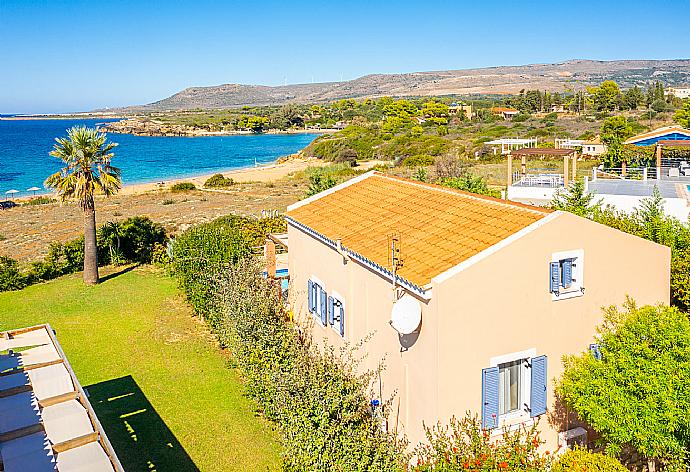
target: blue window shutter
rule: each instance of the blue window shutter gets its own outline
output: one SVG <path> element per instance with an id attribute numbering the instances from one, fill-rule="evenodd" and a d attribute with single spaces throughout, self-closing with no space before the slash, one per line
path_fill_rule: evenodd
<path id="1" fill-rule="evenodd" d="M 345 310 L 344 306 L 342 302 L 340 302 L 339 310 L 340 316 L 339 325 L 340 323 L 340 333 L 341 337 L 345 337 Z"/>
<path id="2" fill-rule="evenodd" d="M 313 287 L 314 283 L 310 280 L 308 280 L 308 311 L 313 314 L 314 308 L 314 300 Z"/>
<path id="3" fill-rule="evenodd" d="M 493 429 L 498 427 L 499 413 L 499 367 L 490 367 L 482 370 L 482 429 Z"/>
<path id="4" fill-rule="evenodd" d="M 550 292 L 555 294 L 558 296 L 559 292 L 560 280 L 560 266 L 559 262 L 550 262 Z"/>
<path id="5" fill-rule="evenodd" d="M 547 405 L 547 390 L 548 386 L 547 367 L 547 357 L 543 355 L 531 359 L 531 375 L 530 416 L 533 417 L 539 416 L 546 413 Z"/>
<path id="6" fill-rule="evenodd" d="M 597 360 L 601 360 L 602 356 L 599 344 L 595 343 L 589 345 L 589 349 L 592 353 L 595 359 Z"/>
<path id="7" fill-rule="evenodd" d="M 327 310 L 328 306 L 327 293 L 321 287 L 320 289 L 320 306 L 321 310 L 320 311 L 321 321 L 324 326 L 328 325 L 327 324 Z"/>
<path id="8" fill-rule="evenodd" d="M 334 300 L 332 296 L 328 296 L 328 323 L 331 325 L 335 324 L 334 323 Z"/>
<path id="9" fill-rule="evenodd" d="M 562 281 L 561 285 L 565 288 L 569 288 L 572 284 L 572 263 L 573 263 L 572 259 L 565 259 L 561 261 L 562 265 Z"/>

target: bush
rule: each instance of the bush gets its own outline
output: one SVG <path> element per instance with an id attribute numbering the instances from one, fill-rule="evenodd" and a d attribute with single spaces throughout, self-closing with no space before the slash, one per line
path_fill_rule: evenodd
<path id="1" fill-rule="evenodd" d="M 305 197 L 309 197 L 319 193 L 335 186 L 338 182 L 332 175 L 324 171 L 318 170 L 309 175 L 309 185 Z"/>
<path id="2" fill-rule="evenodd" d="M 548 452 L 540 453 L 539 448 L 541 443 L 536 424 L 529 428 L 520 428 L 513 431 L 505 430 L 500 438 L 492 439 L 489 432 L 482 430 L 480 421 L 476 416 L 468 415 L 460 420 L 451 417 L 449 427 L 438 424 L 432 428 L 426 428 L 427 443 L 418 447 L 415 452 L 417 459 L 416 471 L 430 471 L 445 472 L 471 470 L 493 471 L 500 470 L 515 470 L 548 471 L 552 455 Z"/>
<path id="3" fill-rule="evenodd" d="M 520 113 L 512 118 L 512 121 L 515 122 L 524 122 L 528 120 L 532 117 L 529 113 Z"/>
<path id="4" fill-rule="evenodd" d="M 57 202 L 57 200 L 53 198 L 45 196 L 40 196 L 31 199 L 23 203 L 22 206 L 27 206 L 40 205 L 53 203 Z"/>
<path id="5" fill-rule="evenodd" d="M 182 192 L 196 190 L 196 186 L 193 183 L 189 182 L 181 182 L 173 185 L 172 184 L 171 191 L 174 192 Z"/>
<path id="6" fill-rule="evenodd" d="M 230 216 L 190 229 L 178 237 L 173 244 L 172 266 L 179 282 L 195 309 L 207 319 L 222 346 L 229 347 L 246 380 L 248 395 L 255 400 L 266 417 L 276 422 L 282 435 L 284 471 L 320 470 L 361 471 L 376 470 L 403 471 L 405 462 L 395 441 L 380 429 L 380 419 L 372 415 L 366 390 L 373 379 L 372 374 L 358 375 L 349 351 L 338 353 L 331 350 L 321 353 L 311 349 L 309 339 L 290 326 L 275 288 L 262 274 L 262 267 L 250 256 L 251 246 L 265 238 L 265 234 L 281 224 L 278 219 L 259 220 Z"/>
<path id="7" fill-rule="evenodd" d="M 165 229 L 159 224 L 154 222 L 148 217 L 137 216 L 129 218 L 119 224 L 120 249 L 125 259 L 131 262 L 150 263 L 154 247 L 159 244 L 164 244 L 167 240 Z"/>
<path id="8" fill-rule="evenodd" d="M 333 162 L 338 163 L 346 163 L 352 167 L 357 167 L 357 152 L 352 149 L 348 148 L 340 151 L 338 155 Z"/>
<path id="9" fill-rule="evenodd" d="M 489 188 L 485 180 L 480 176 L 475 176 L 469 173 L 466 173 L 459 177 L 452 177 L 441 179 L 439 183 L 442 185 L 464 191 L 489 196 L 497 198 L 501 195 L 500 191 Z"/>
<path id="10" fill-rule="evenodd" d="M 628 470 L 615 458 L 583 449 L 577 449 L 568 451 L 560 457 L 552 467 L 552 472 L 627 472 Z"/>
<path id="11" fill-rule="evenodd" d="M 4 256 L 0 256 L 0 291 L 18 290 L 27 285 L 27 281 L 24 275 L 22 274 L 17 261 L 11 258 Z"/>
<path id="12" fill-rule="evenodd" d="M 605 311 L 605 322 L 598 330 L 600 357 L 589 352 L 564 357 L 564 372 L 556 390 L 564 404 L 601 435 L 601 439 L 609 453 L 617 454 L 627 448 L 632 448 L 651 462 L 655 461 L 668 465 L 687 456 L 690 433 L 690 398 L 687 394 L 687 386 L 690 382 L 690 320 L 677 309 L 666 306 L 646 306 L 638 308 L 629 300 L 623 312 L 612 306 Z"/>
<path id="13" fill-rule="evenodd" d="M 435 160 L 433 156 L 421 154 L 405 158 L 402 162 L 403 166 L 410 167 L 429 166 L 434 164 Z"/>
<path id="14" fill-rule="evenodd" d="M 227 178 L 219 173 L 212 176 L 205 181 L 204 186 L 210 188 L 225 188 L 234 185 L 234 180 L 231 178 Z"/>
<path id="15" fill-rule="evenodd" d="M 172 264 L 179 283 L 196 311 L 201 314 L 214 326 L 217 320 L 217 308 L 211 302 L 213 295 L 212 287 L 207 283 L 207 272 L 218 267 L 227 267 L 250 255 L 253 247 L 263 243 L 267 234 L 279 228 L 284 229 L 285 222 L 277 223 L 277 218 L 264 219 L 260 220 L 232 215 L 217 219 L 211 222 L 191 228 L 180 235 L 172 243 Z"/>

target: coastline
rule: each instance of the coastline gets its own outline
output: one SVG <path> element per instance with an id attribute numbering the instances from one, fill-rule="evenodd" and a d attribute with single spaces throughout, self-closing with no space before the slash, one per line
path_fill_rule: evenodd
<path id="1" fill-rule="evenodd" d="M 271 182 L 286 177 L 291 173 L 303 170 L 308 167 L 326 165 L 324 161 L 314 158 L 307 159 L 292 159 L 282 162 L 276 162 L 255 167 L 236 168 L 198 175 L 183 177 L 177 177 L 157 182 L 142 182 L 125 184 L 118 194 L 127 195 L 141 194 L 153 191 L 165 191 L 177 183 L 190 182 L 200 189 L 208 178 L 219 173 L 225 177 L 233 179 L 236 183 L 261 182 Z M 203 189 L 207 191 L 222 191 L 222 189 Z"/>
<path id="2" fill-rule="evenodd" d="M 123 184 L 122 189 L 115 195 L 135 195 L 159 191 L 168 191 L 174 184 L 185 182 L 191 182 L 200 190 L 208 178 L 218 173 L 239 183 L 260 182 L 272 182 L 286 177 L 292 173 L 304 170 L 308 167 L 328 165 L 328 163 L 316 158 L 292 158 L 283 161 L 260 165 L 256 167 L 233 168 L 200 174 L 164 179 L 152 182 L 135 182 Z M 23 196 L 12 199 L 17 202 L 25 202 L 38 197 L 54 197 L 55 193 L 47 190 L 42 192 L 36 192 L 36 196 Z M 223 191 L 223 189 L 202 189 L 206 191 Z"/>

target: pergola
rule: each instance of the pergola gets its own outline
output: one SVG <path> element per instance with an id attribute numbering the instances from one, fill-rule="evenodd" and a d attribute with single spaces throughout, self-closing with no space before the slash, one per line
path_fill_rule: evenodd
<path id="1" fill-rule="evenodd" d="M 536 148 L 522 148 L 508 154 L 508 159 L 507 182 L 508 186 L 512 186 L 512 177 L 513 157 L 520 157 L 521 161 L 521 173 L 524 178 L 527 172 L 526 166 L 528 157 L 536 156 L 541 158 L 548 157 L 563 157 L 564 169 L 563 174 L 564 186 L 569 186 L 569 160 L 571 160 L 572 172 L 573 178 L 576 177 L 578 152 L 574 149 Z"/>

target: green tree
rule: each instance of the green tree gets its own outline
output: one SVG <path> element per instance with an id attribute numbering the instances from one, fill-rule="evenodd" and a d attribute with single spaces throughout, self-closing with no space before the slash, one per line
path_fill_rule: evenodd
<path id="1" fill-rule="evenodd" d="M 603 82 L 599 87 L 590 88 L 589 92 L 593 97 L 595 107 L 597 111 L 613 111 L 616 107 L 620 94 L 620 90 L 618 85 L 616 82 L 608 80 Z"/>
<path id="2" fill-rule="evenodd" d="M 566 405 L 600 434 L 609 453 L 617 453 L 630 446 L 647 458 L 652 469 L 658 464 L 666 465 L 686 458 L 690 437 L 690 397 L 687 387 L 690 383 L 690 320 L 677 309 L 665 306 L 646 306 L 639 308 L 629 299 L 622 311 L 612 306 L 605 310 L 605 323 L 598 329 L 600 356 L 595 356 L 592 352 L 564 357 L 564 372 L 556 391 Z"/>
<path id="3" fill-rule="evenodd" d="M 478 194 L 485 195 L 497 198 L 500 197 L 500 190 L 491 189 L 484 178 L 480 176 L 476 176 L 468 172 L 464 172 L 460 177 L 451 177 L 445 178 L 439 181 L 441 185 L 460 190 Z"/>
<path id="4" fill-rule="evenodd" d="M 586 191 L 584 181 L 580 180 L 574 180 L 567 189 L 560 189 L 555 193 L 551 204 L 554 209 L 558 210 L 567 211 L 583 217 L 592 218 L 597 212 L 601 210 L 602 200 L 597 201 L 594 194 Z"/>
<path id="5" fill-rule="evenodd" d="M 624 161 L 623 146 L 624 140 L 633 134 L 632 126 L 624 116 L 613 116 L 605 119 L 601 127 L 601 139 L 607 146 L 607 152 L 603 159 L 605 164 L 609 167 L 618 167 Z"/>
<path id="6" fill-rule="evenodd" d="M 50 155 L 59 158 L 64 164 L 63 169 L 48 177 L 45 183 L 47 187 L 55 189 L 62 200 L 77 199 L 84 213 L 84 264 L 83 281 L 88 284 L 97 284 L 99 280 L 94 195 L 99 193 L 108 196 L 115 194 L 121 187 L 120 169 L 111 166 L 111 160 L 114 155 L 113 150 L 118 144 L 107 141 L 105 133 L 83 126 L 69 128 L 67 138 L 56 138 L 56 143 Z"/>
<path id="7" fill-rule="evenodd" d="M 643 103 L 645 99 L 644 95 L 642 91 L 639 87 L 635 86 L 626 91 L 623 96 L 623 102 L 625 107 L 632 110 L 638 109 L 636 108 Z"/>
<path id="8" fill-rule="evenodd" d="M 690 99 L 684 101 L 684 103 L 682 107 L 677 110 L 674 116 L 674 121 L 684 128 L 690 128 Z"/>

